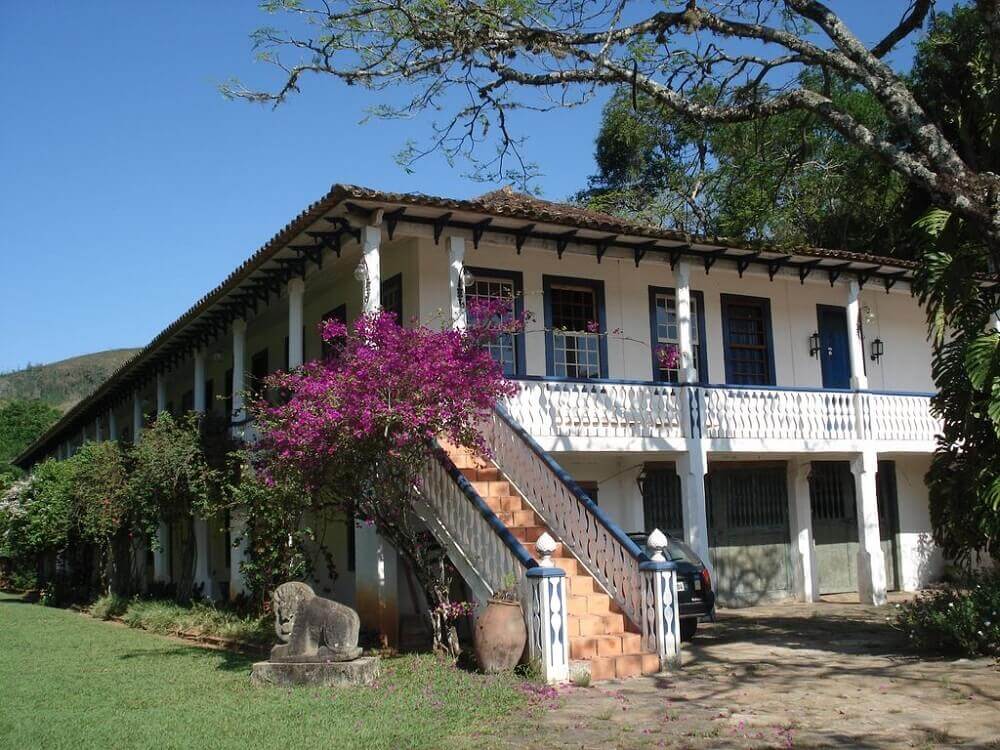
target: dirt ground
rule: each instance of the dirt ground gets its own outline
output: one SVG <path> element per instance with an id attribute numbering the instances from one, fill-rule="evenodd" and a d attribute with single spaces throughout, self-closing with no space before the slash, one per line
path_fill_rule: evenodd
<path id="1" fill-rule="evenodd" d="M 540 695 L 531 720 L 493 743 L 497 747 L 591 748 L 767 748 L 848 747 L 855 748 L 952 747 L 1000 748 L 1000 670 L 992 660 L 927 660 L 906 651 L 904 639 L 885 622 L 897 597 L 885 608 L 864 607 L 846 597 L 828 597 L 820 604 L 783 603 L 720 612 L 719 622 L 700 626 L 698 637 L 685 648 L 683 669 L 677 673 L 561 690 L 559 697 Z"/>

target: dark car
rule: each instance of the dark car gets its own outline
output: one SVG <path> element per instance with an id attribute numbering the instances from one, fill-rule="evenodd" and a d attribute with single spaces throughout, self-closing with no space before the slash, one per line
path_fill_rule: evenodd
<path id="1" fill-rule="evenodd" d="M 699 557 L 684 541 L 667 534 L 668 545 L 665 551 L 666 557 L 677 564 L 678 596 L 680 607 L 680 633 L 683 641 L 689 641 L 694 637 L 699 621 L 706 620 L 715 621 L 715 596 L 709 571 Z M 645 547 L 647 533 L 632 533 L 628 535 L 641 547 Z"/>

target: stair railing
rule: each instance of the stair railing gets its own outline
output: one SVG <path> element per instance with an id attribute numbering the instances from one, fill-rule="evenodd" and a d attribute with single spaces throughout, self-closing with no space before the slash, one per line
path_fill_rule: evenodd
<path id="1" fill-rule="evenodd" d="M 613 599 L 632 622 L 641 627 L 644 649 L 659 654 L 663 667 L 676 664 L 679 657 L 679 614 L 677 606 L 676 565 L 658 553 L 651 558 L 616 524 L 609 518 L 574 480 L 502 407 L 498 406 L 486 420 L 483 429 L 495 463 L 508 480 Z"/>
<path id="2" fill-rule="evenodd" d="M 564 571 L 549 564 L 540 564 L 497 516 L 443 450 L 436 448 L 423 473 L 420 489 L 421 500 L 414 503 L 414 510 L 445 550 L 472 591 L 474 597 L 480 605 L 512 581 L 516 582 L 528 631 L 529 657 L 540 665 L 546 681 L 553 683 L 568 680 L 569 641 L 568 636 L 568 589 Z M 545 551 L 545 542 L 538 540 L 539 551 Z"/>

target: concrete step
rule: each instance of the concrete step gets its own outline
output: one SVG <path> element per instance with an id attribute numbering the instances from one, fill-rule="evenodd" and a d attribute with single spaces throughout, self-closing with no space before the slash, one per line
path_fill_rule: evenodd
<path id="1" fill-rule="evenodd" d="M 582 615 L 569 615 L 568 628 L 570 636 L 580 635 L 585 636 L 622 634 L 627 632 L 624 617 L 617 614 L 597 615 L 586 614 Z"/>
<path id="2" fill-rule="evenodd" d="M 485 467 L 474 466 L 470 467 L 460 467 L 462 473 L 468 480 L 473 482 L 478 481 L 501 481 L 501 476 L 500 471 L 495 467 Z"/>
<path id="3" fill-rule="evenodd" d="M 476 480 L 471 483 L 476 492 L 482 497 L 498 496 L 507 497 L 513 494 L 509 482 L 501 480 L 499 481 L 482 481 Z"/>
<path id="4" fill-rule="evenodd" d="M 611 657 L 598 657 L 581 664 L 582 668 L 586 668 L 585 664 L 589 663 L 591 677 L 594 681 L 614 679 L 624 679 L 641 675 L 657 674 L 660 670 L 659 658 L 654 654 L 625 654 Z"/>
<path id="5" fill-rule="evenodd" d="M 569 592 L 573 595 L 588 595 L 596 592 L 595 582 L 593 578 L 588 575 L 573 575 L 567 577 L 569 584 Z"/>

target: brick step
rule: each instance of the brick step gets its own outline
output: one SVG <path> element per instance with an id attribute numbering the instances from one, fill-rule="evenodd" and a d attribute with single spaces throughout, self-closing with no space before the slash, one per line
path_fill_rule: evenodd
<path id="1" fill-rule="evenodd" d="M 593 658 L 576 664 L 571 663 L 570 668 L 571 675 L 575 668 L 589 669 L 592 680 L 624 679 L 635 676 L 657 674 L 660 670 L 659 657 L 654 654 L 625 654 L 617 656 Z"/>
<path id="2" fill-rule="evenodd" d="M 589 659 L 642 653 L 641 644 L 641 637 L 637 634 L 624 633 L 620 634 L 589 636 L 570 636 L 570 657 L 576 659 Z"/>
<path id="3" fill-rule="evenodd" d="M 521 509 L 509 511 L 504 510 L 498 511 L 494 511 L 504 524 L 511 528 L 516 527 L 536 527 L 545 528 L 542 521 L 534 511 L 529 509 Z"/>
<path id="4" fill-rule="evenodd" d="M 509 482 L 503 480 L 495 481 L 477 481 L 471 481 L 473 488 L 480 496 L 484 498 L 492 496 L 511 496 L 513 493 L 511 488 Z"/>
<path id="5" fill-rule="evenodd" d="M 612 635 L 626 633 L 626 623 L 623 614 L 609 614 L 602 615 L 576 615 L 569 617 L 568 626 L 569 637 L 578 636 Z"/>
<path id="6" fill-rule="evenodd" d="M 459 467 L 461 472 L 470 482 L 483 481 L 501 481 L 501 473 L 496 467 L 480 466 L 469 466 L 467 467 Z"/>
<path id="7" fill-rule="evenodd" d="M 487 505 L 496 513 L 507 511 L 511 512 L 525 509 L 525 504 L 519 497 L 513 496 L 495 496 L 483 498 Z"/>

